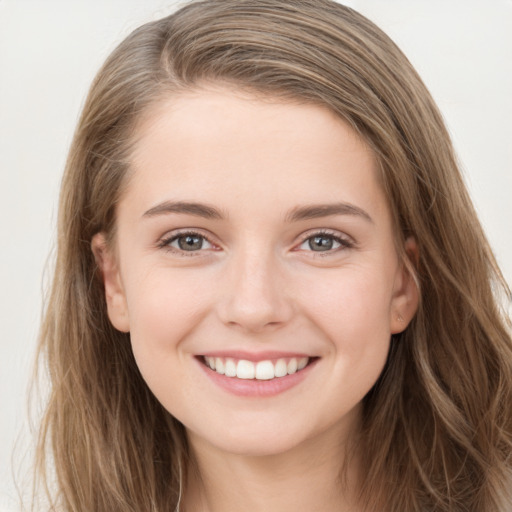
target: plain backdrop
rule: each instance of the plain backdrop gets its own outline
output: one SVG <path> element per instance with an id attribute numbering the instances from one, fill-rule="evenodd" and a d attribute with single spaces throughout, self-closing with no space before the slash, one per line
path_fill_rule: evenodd
<path id="1" fill-rule="evenodd" d="M 170 0 L 0 0 L 0 328 L 0 510 L 18 511 L 11 467 L 23 466 L 30 458 L 30 440 L 26 418 L 26 395 L 45 288 L 52 259 L 48 258 L 54 241 L 57 198 L 60 178 L 74 127 L 89 84 L 100 64 L 119 41 L 140 24 L 170 13 L 177 3 Z M 512 280 L 512 0 L 354 0 L 344 2 L 372 19 L 396 41 L 418 70 L 438 103 L 452 135 L 472 197 L 508 282 Z M 16 453 L 10 457 L 16 440 Z"/>

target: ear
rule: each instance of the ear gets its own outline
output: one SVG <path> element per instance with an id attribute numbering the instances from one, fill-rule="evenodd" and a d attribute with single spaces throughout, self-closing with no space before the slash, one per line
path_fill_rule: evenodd
<path id="1" fill-rule="evenodd" d="M 126 298 L 116 258 L 113 250 L 108 245 L 104 233 L 97 233 L 93 238 L 91 244 L 91 248 L 102 277 L 104 284 L 108 316 L 113 326 L 118 330 L 124 332 L 129 332 L 129 318 Z"/>
<path id="2" fill-rule="evenodd" d="M 414 271 L 418 264 L 419 260 L 419 251 L 416 241 L 413 237 L 409 237 L 405 242 L 405 251 L 407 260 L 402 262 L 396 276 L 394 293 L 390 310 L 390 328 L 393 335 L 404 331 L 407 327 L 414 316 L 418 307 L 420 294 Z"/>

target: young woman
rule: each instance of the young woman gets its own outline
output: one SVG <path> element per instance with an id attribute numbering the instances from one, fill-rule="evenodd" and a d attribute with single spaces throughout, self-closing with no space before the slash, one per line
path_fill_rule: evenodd
<path id="1" fill-rule="evenodd" d="M 190 4 L 171 16 L 140 27 L 113 52 L 94 81 L 76 132 L 62 186 L 56 273 L 41 336 L 41 353 L 47 360 L 53 388 L 42 426 L 38 456 L 39 473 L 49 487 L 53 510 L 74 511 L 380 511 L 505 511 L 511 509 L 512 345 L 508 321 L 500 308 L 500 294 L 508 292 L 465 190 L 445 127 L 432 98 L 403 54 L 379 29 L 355 11 L 327 0 L 211 0 Z"/>

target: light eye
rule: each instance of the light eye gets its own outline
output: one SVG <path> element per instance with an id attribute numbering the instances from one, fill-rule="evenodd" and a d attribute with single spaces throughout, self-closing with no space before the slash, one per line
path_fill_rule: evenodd
<path id="1" fill-rule="evenodd" d="M 190 252 L 194 252 L 213 248 L 213 246 L 204 236 L 194 233 L 183 233 L 178 235 L 174 236 L 165 242 L 165 246 L 181 251 Z"/>
<path id="2" fill-rule="evenodd" d="M 341 248 L 350 247 L 350 242 L 332 234 L 326 233 L 317 233 L 305 239 L 299 247 L 299 250 L 318 252 L 334 252 Z"/>

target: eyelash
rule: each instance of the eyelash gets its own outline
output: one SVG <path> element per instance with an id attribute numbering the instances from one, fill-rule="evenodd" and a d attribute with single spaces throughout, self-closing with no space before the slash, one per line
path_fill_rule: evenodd
<path id="1" fill-rule="evenodd" d="M 307 251 L 312 253 L 316 257 L 323 257 L 331 255 L 345 249 L 349 249 L 354 247 L 354 242 L 349 239 L 345 237 L 340 236 L 335 233 L 328 230 L 321 230 L 311 233 L 307 233 L 302 239 L 302 240 L 295 250 L 299 250 L 302 245 L 316 238 L 326 238 L 331 240 L 339 245 L 339 247 L 332 249 L 328 249 L 324 251 L 315 251 L 311 250 Z"/>
<path id="2" fill-rule="evenodd" d="M 202 233 L 197 231 L 191 230 L 186 230 L 181 232 L 173 233 L 172 235 L 165 237 L 158 242 L 158 248 L 174 253 L 180 256 L 198 256 L 198 253 L 202 252 L 201 250 L 193 251 L 189 251 L 177 248 L 171 246 L 171 243 L 183 237 L 190 236 L 199 238 L 207 242 L 214 247 L 216 246 L 209 238 Z"/>
<path id="3" fill-rule="evenodd" d="M 347 238 L 340 237 L 334 233 L 327 230 L 321 230 L 306 234 L 294 250 L 298 251 L 303 244 L 316 238 L 327 238 L 340 245 L 333 249 L 328 249 L 324 251 L 316 251 L 310 250 L 305 252 L 310 252 L 315 256 L 323 257 L 334 254 L 341 250 L 353 248 L 355 244 Z M 204 249 L 193 250 L 189 251 L 171 246 L 172 243 L 183 237 L 189 236 L 199 238 L 216 248 L 217 246 L 209 238 L 200 232 L 192 230 L 185 230 L 163 238 L 157 244 L 158 248 L 183 256 L 198 256 Z"/>

